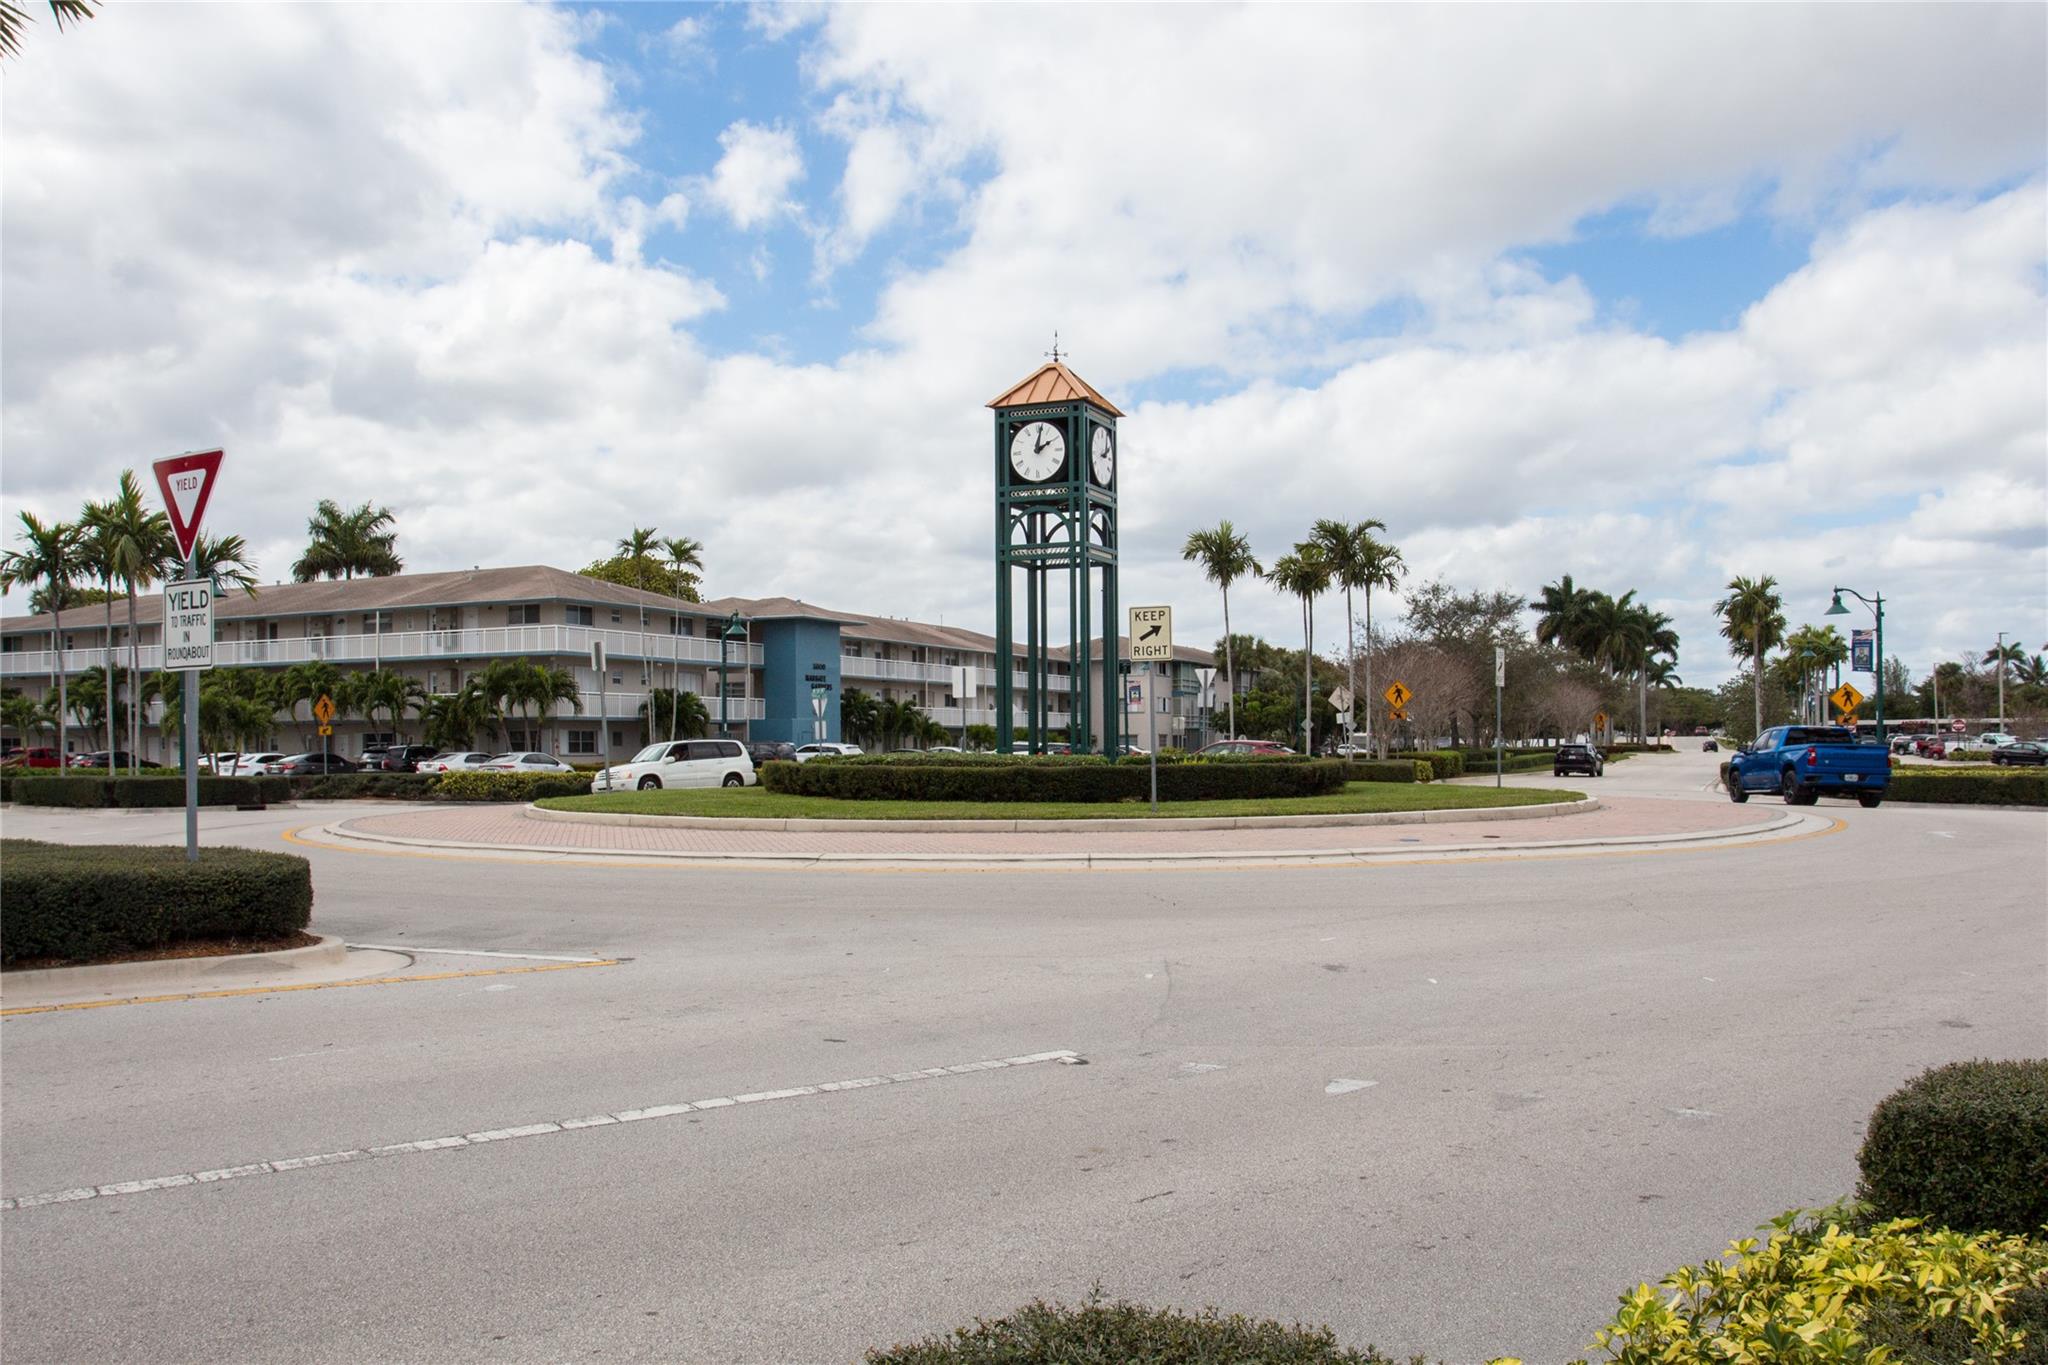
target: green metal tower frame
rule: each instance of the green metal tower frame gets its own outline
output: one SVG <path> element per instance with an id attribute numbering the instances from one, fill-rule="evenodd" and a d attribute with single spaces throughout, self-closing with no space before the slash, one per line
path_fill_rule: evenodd
<path id="1" fill-rule="evenodd" d="M 1073 753 L 1116 752 L 1123 742 L 1118 611 L 1118 536 L 1116 487 L 1122 474 L 1115 422 L 1123 414 L 1056 360 L 989 404 L 994 413 L 996 600 L 996 727 L 999 752 L 1009 752 L 1021 738 L 1033 753 L 1046 752 L 1053 701 L 1050 628 L 1055 590 L 1065 593 L 1070 672 L 1068 732 Z M 1033 422 L 1046 422 L 1061 430 L 1067 453 L 1065 466 L 1041 482 L 1024 481 L 1010 465 L 1011 442 L 1019 429 Z M 1023 735 L 1016 732 L 1016 579 L 1024 579 Z M 1097 431 L 1108 432 L 1115 466 L 1108 485 L 1097 483 L 1091 470 L 1090 450 Z M 1096 735 L 1095 702 L 1101 699 L 1102 734 Z"/>

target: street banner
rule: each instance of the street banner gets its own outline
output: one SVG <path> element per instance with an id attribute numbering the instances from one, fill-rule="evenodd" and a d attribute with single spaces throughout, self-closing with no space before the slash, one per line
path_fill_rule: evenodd
<path id="1" fill-rule="evenodd" d="M 1874 652 L 1874 631 L 1866 629 L 1854 629 L 1852 633 L 1852 659 L 1851 666 L 1853 671 L 1869 673 L 1875 673 Z"/>

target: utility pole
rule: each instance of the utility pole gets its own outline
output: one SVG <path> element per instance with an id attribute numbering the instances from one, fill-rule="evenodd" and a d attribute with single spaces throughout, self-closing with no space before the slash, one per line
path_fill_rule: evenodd
<path id="1" fill-rule="evenodd" d="M 2005 690 L 2004 686 L 2006 661 L 2004 651 L 2004 637 L 2007 632 L 2001 631 L 1997 635 L 1998 719 L 1998 730 L 2002 735 L 2005 730 Z"/>

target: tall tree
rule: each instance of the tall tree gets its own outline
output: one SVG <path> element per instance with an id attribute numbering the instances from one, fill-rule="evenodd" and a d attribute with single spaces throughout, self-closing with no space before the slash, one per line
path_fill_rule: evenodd
<path id="1" fill-rule="evenodd" d="M 1358 701 L 1355 671 L 1356 651 L 1354 625 L 1353 590 L 1368 587 L 1372 580 L 1374 564 L 1373 547 L 1378 544 L 1372 532 L 1386 529 L 1384 521 L 1369 518 L 1356 523 L 1347 523 L 1333 519 L 1320 519 L 1313 524 L 1311 538 L 1330 567 L 1334 582 L 1344 590 L 1347 632 L 1346 685 L 1356 707 Z"/>
<path id="2" fill-rule="evenodd" d="M 710 718 L 702 698 L 693 692 L 657 687 L 639 707 L 638 712 L 649 736 L 658 736 L 665 730 L 671 741 L 677 738 L 699 738 L 708 733 Z"/>
<path id="3" fill-rule="evenodd" d="M 255 597 L 259 584 L 256 564 L 250 557 L 243 537 L 239 535 L 212 537 L 201 534 L 194 543 L 193 560 L 196 574 L 212 579 L 217 591 L 224 586 L 240 589 L 246 596 Z"/>
<path id="4" fill-rule="evenodd" d="M 61 764 L 67 744 L 68 689 L 63 668 L 63 639 L 60 607 L 64 593 L 81 571 L 80 532 L 72 523 L 42 521 L 25 509 L 19 513 L 21 528 L 18 534 L 25 548 L 0 552 L 0 590 L 10 590 L 20 585 L 40 585 L 49 595 L 52 606 L 52 687 L 57 696 L 57 746 Z"/>
<path id="5" fill-rule="evenodd" d="M 1636 607 L 1633 634 L 1637 650 L 1633 663 L 1639 690 L 1639 738 L 1648 743 L 1647 722 L 1647 696 L 1653 681 L 1651 674 L 1652 661 L 1662 659 L 1675 663 L 1679 640 L 1670 617 L 1643 604 Z"/>
<path id="6" fill-rule="evenodd" d="M 1366 571 L 1363 584 L 1365 601 L 1366 653 L 1366 699 L 1369 730 L 1376 746 L 1375 752 L 1383 759 L 1385 752 L 1385 740 L 1370 723 L 1374 710 L 1374 689 L 1373 670 L 1375 643 L 1372 622 L 1373 592 L 1375 588 L 1394 589 L 1407 569 L 1400 550 L 1390 543 L 1369 537 L 1365 549 Z"/>
<path id="7" fill-rule="evenodd" d="M 122 471 L 114 498 L 100 506 L 100 525 L 112 541 L 111 556 L 127 597 L 131 672 L 139 672 L 139 631 L 137 627 L 137 591 L 162 579 L 175 559 L 176 547 L 169 519 L 163 512 L 150 509 L 134 470 Z M 133 762 L 139 765 L 140 731 L 140 695 L 132 698 L 130 721 L 130 751 Z"/>
<path id="8" fill-rule="evenodd" d="M 387 508 L 373 508 L 367 501 L 346 513 L 331 499 L 321 499 L 308 523 L 309 544 L 291 571 L 296 582 L 310 582 L 320 578 L 351 579 L 359 572 L 372 577 L 390 576 L 403 571 L 403 561 L 395 551 L 396 532 L 394 514 Z"/>
<path id="9" fill-rule="evenodd" d="M 87 502 L 79 520 L 80 532 L 81 570 L 102 582 L 104 591 L 103 656 L 105 666 L 112 668 L 115 655 L 113 636 L 113 604 L 117 594 L 112 590 L 119 571 L 116 548 L 117 536 L 107 519 L 108 504 Z M 116 732 L 120 709 L 119 682 L 117 678 L 103 710 L 106 729 L 106 746 L 110 754 L 120 749 Z"/>
<path id="10" fill-rule="evenodd" d="M 1278 589 L 1298 597 L 1302 605 L 1304 632 L 1304 693 L 1302 726 L 1304 753 L 1313 754 L 1313 602 L 1316 597 L 1329 590 L 1332 579 L 1331 568 L 1315 544 L 1303 541 L 1274 563 L 1265 576 Z"/>
<path id="11" fill-rule="evenodd" d="M 1558 646 L 1581 654 L 1587 615 L 1596 595 L 1593 591 L 1577 588 L 1571 575 L 1565 574 L 1557 583 L 1544 586 L 1532 608 L 1540 613 L 1536 633 L 1538 643 Z"/>
<path id="12" fill-rule="evenodd" d="M 11 57 L 19 55 L 26 26 L 33 21 L 19 0 L 0 0 L 0 56 Z M 103 0 L 49 0 L 49 7 L 57 29 L 60 33 L 68 21 L 75 24 L 92 17 Z"/>
<path id="13" fill-rule="evenodd" d="M 1761 734 L 1763 727 L 1763 655 L 1782 640 L 1786 625 L 1776 579 L 1770 575 L 1756 580 L 1738 575 L 1727 584 L 1728 595 L 1716 603 L 1715 612 L 1723 619 L 1722 634 L 1730 642 L 1732 655 L 1750 660 L 1754 692 L 1754 734 Z"/>
<path id="14" fill-rule="evenodd" d="M 1225 668 L 1229 733 L 1236 737 L 1236 677 L 1232 652 L 1228 595 L 1229 586 L 1241 577 L 1263 575 L 1265 571 L 1253 555 L 1248 538 L 1237 531 L 1226 518 L 1213 529 L 1191 531 L 1183 547 L 1183 560 L 1200 563 L 1206 578 L 1219 586 L 1222 596 L 1225 636 Z"/>

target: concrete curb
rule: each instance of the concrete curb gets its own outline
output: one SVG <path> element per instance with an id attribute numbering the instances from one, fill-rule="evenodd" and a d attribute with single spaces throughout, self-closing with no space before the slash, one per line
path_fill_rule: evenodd
<path id="1" fill-rule="evenodd" d="M 1509 807 L 1275 816 L 1023 820 L 916 820 L 760 819 L 563 811 L 528 805 L 524 813 L 527 819 L 548 822 L 720 831 L 828 833 L 863 832 L 932 833 L 1135 832 L 1346 827 L 1522 820 L 1588 813 L 1602 808 L 1598 798 L 1588 796 L 1578 801 Z"/>
<path id="2" fill-rule="evenodd" d="M 314 945 L 270 952 L 10 971 L 0 976 L 0 993 L 45 990 L 61 986 L 64 990 L 88 995 L 142 989 L 164 989 L 191 985 L 230 986 L 246 980 L 281 977 L 339 967 L 346 962 L 347 946 L 341 937 L 321 935 Z"/>
<path id="3" fill-rule="evenodd" d="M 1833 829 L 1838 822 L 1789 810 L 1762 824 L 1721 830 L 1662 835 L 1609 836 L 1604 838 L 1456 844 L 1409 848 L 1335 848 L 1279 850 L 1218 850 L 1178 853 L 1074 854 L 976 853 L 965 854 L 742 852 L 606 849 L 428 840 L 354 830 L 345 822 L 322 827 L 320 832 L 339 840 L 418 849 L 540 856 L 565 860 L 624 861 L 773 869 L 860 868 L 1039 868 L 1044 869 L 1153 868 L 1318 863 L 1395 863 L 1474 853 L 1497 857 L 1588 850 L 1644 851 L 1767 841 L 1807 825 L 1815 833 Z"/>

